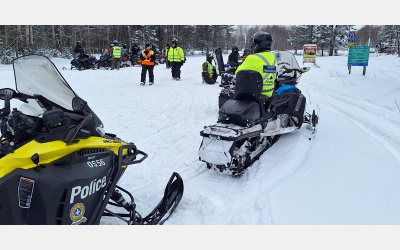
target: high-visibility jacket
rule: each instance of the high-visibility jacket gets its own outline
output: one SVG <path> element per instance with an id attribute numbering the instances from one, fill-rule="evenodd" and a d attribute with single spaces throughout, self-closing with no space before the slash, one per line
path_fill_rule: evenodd
<path id="1" fill-rule="evenodd" d="M 182 48 L 177 46 L 178 47 L 170 47 L 170 49 L 168 51 L 168 61 L 175 62 L 183 62 L 185 58 L 185 56 L 184 52 Z"/>
<path id="2" fill-rule="evenodd" d="M 142 50 L 141 57 L 142 58 L 141 63 L 143 65 L 151 65 L 149 66 L 155 65 L 154 59 L 153 61 L 150 61 L 150 58 L 155 56 L 152 55 L 154 55 L 154 51 L 152 50 L 150 50 L 146 52 L 146 50 Z"/>
<path id="3" fill-rule="evenodd" d="M 262 95 L 267 97 L 271 97 L 273 93 L 275 85 L 275 81 L 277 74 L 277 62 L 274 54 L 270 51 L 262 52 L 249 55 L 247 57 L 240 66 L 236 69 L 235 75 L 241 70 L 253 70 L 258 72 L 261 74 L 263 81 Z"/>
<path id="4" fill-rule="evenodd" d="M 112 49 L 112 57 L 115 58 L 121 58 L 122 52 L 122 47 L 118 46 L 113 46 Z"/>
<path id="5" fill-rule="evenodd" d="M 202 76 L 204 77 L 206 73 L 207 75 L 212 77 L 214 72 L 214 67 L 210 62 L 206 61 L 202 64 Z"/>

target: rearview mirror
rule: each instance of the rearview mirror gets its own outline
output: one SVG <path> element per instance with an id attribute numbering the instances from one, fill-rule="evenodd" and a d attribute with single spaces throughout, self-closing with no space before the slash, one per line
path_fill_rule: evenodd
<path id="1" fill-rule="evenodd" d="M 72 107 L 74 111 L 82 111 L 86 105 L 86 101 L 85 101 L 79 97 L 74 97 L 72 101 Z"/>
<path id="2" fill-rule="evenodd" d="M 8 88 L 2 88 L 4 89 L 0 89 L 0 99 L 2 100 L 6 100 L 6 98 L 9 100 L 13 98 L 15 94 L 15 90 Z"/>

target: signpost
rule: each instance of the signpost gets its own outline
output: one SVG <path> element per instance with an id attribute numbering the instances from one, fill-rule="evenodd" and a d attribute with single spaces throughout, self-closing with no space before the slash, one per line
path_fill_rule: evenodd
<path id="1" fill-rule="evenodd" d="M 363 66 L 363 75 L 365 75 L 366 71 L 366 66 L 368 66 L 369 54 L 370 50 L 370 46 L 350 46 L 349 49 L 348 57 L 348 61 L 347 66 L 348 64 L 349 75 L 351 72 L 351 66 Z"/>

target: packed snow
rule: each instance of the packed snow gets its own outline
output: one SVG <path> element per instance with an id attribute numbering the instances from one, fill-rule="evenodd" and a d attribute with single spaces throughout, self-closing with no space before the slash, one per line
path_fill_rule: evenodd
<path id="1" fill-rule="evenodd" d="M 173 81 L 170 70 L 163 64 L 155 66 L 155 84 L 151 86 L 147 82 L 145 86 L 140 86 L 141 67 L 137 66 L 111 70 L 100 69 L 79 71 L 70 69 L 70 59 L 51 58 L 61 73 L 77 94 L 84 99 L 104 123 L 106 132 L 113 133 L 126 141 L 135 143 L 138 148 L 148 154 L 148 158 L 139 164 L 129 166 L 118 184 L 134 195 L 138 213 L 145 216 L 156 206 L 163 195 L 165 185 L 173 172 L 179 173 L 183 179 L 185 189 L 181 202 L 164 225 L 399 225 L 400 220 L 400 58 L 396 55 L 377 54 L 371 53 L 365 75 L 361 74 L 363 67 L 353 66 L 349 75 L 347 64 L 347 55 L 344 51 L 340 56 L 317 56 L 315 64 L 302 64 L 302 55 L 295 56 L 301 66 L 311 67 L 310 71 L 302 75 L 298 86 L 307 98 L 307 111 L 315 109 L 319 117 L 316 136 L 311 141 L 306 137 L 305 127 L 283 136 L 253 164 L 241 178 L 234 178 L 206 168 L 206 164 L 199 161 L 198 150 L 202 140 L 200 132 L 205 126 L 215 124 L 218 116 L 218 96 L 221 89 L 218 84 L 210 85 L 201 82 L 201 65 L 205 60 L 205 55 L 187 55 L 187 62 L 182 66 L 181 81 Z M 0 87 L 15 88 L 12 65 L 0 65 Z M 126 224 L 115 218 L 102 218 L 101 225 Z M 225 62 L 229 54 L 224 54 Z"/>
<path id="2" fill-rule="evenodd" d="M 161 199 L 164 187 L 173 171 L 179 173 L 184 180 L 185 188 L 184 196 L 176 210 L 165 224 L 176 225 L 245 225 L 296 224 L 301 225 L 400 224 L 400 163 L 400 96 L 399 75 L 400 59 L 395 55 L 378 55 L 371 53 L 365 76 L 361 67 L 353 66 L 350 75 L 347 66 L 347 56 L 317 57 L 316 64 L 302 64 L 302 55 L 296 56 L 300 65 L 311 67 L 310 71 L 302 75 L 298 86 L 307 98 L 307 111 L 315 109 L 319 117 L 316 137 L 309 141 L 305 135 L 305 125 L 301 129 L 285 135 L 256 161 L 241 178 L 234 178 L 206 168 L 205 163 L 198 160 L 198 151 L 202 138 L 199 133 L 205 126 L 215 124 L 218 116 L 218 96 L 221 89 L 218 84 L 210 85 L 201 82 L 201 65 L 206 56 L 188 54 L 186 63 L 182 66 L 181 81 L 172 80 L 170 69 L 163 64 L 155 66 L 155 84 L 143 86 L 139 85 L 141 68 L 137 66 L 111 70 L 103 69 L 78 71 L 70 69 L 70 60 L 57 58 L 52 59 L 64 77 L 78 95 L 85 99 L 102 120 L 106 131 L 112 133 L 129 142 L 134 142 L 138 148 L 150 156 L 140 164 L 129 167 L 119 184 L 134 195 L 138 211 L 145 216 Z M 1 87 L 14 87 L 12 65 L 1 65 L 2 78 Z M 104 218 L 102 224 L 124 224 L 117 220 Z"/>

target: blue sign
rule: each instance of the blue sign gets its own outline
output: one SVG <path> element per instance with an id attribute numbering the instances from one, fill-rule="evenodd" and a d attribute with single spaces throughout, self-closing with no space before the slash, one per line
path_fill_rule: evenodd
<path id="1" fill-rule="evenodd" d="M 355 34 L 356 36 L 355 32 L 350 32 L 348 35 L 348 42 L 355 42 Z"/>

